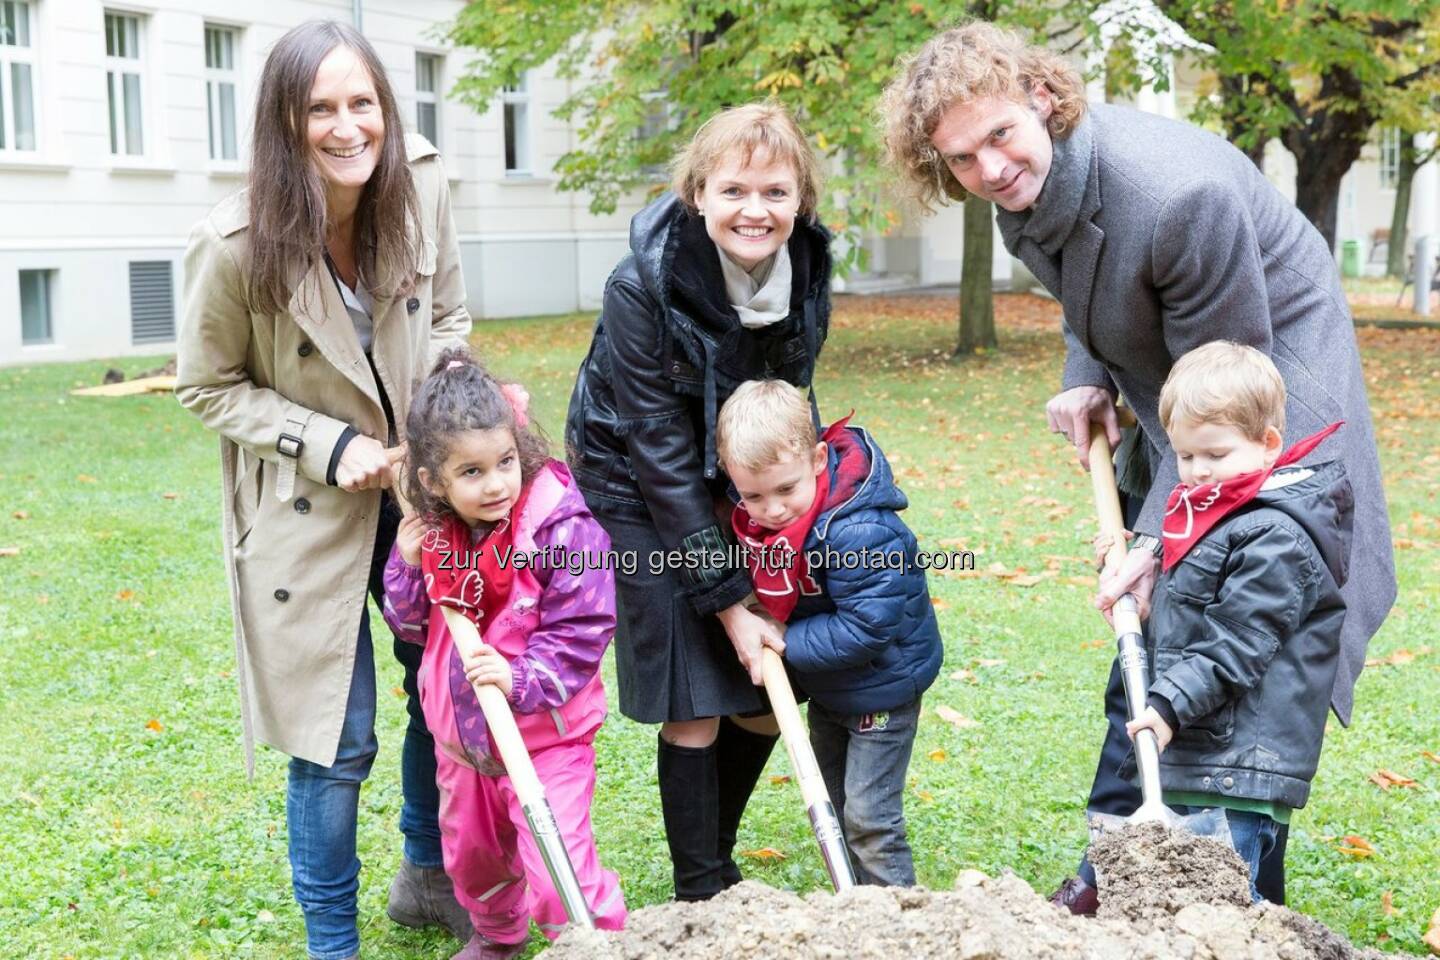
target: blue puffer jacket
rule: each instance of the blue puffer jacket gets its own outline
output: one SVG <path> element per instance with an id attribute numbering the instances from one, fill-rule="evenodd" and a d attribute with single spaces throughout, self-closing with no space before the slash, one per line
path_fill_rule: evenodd
<path id="1" fill-rule="evenodd" d="M 822 511 L 804 543 L 811 575 L 821 589 L 819 596 L 802 596 L 787 623 L 785 656 L 806 694 L 826 708 L 842 713 L 866 713 L 892 709 L 916 700 L 939 674 L 943 650 L 924 570 L 916 564 L 917 538 L 896 513 L 909 503 L 895 483 L 887 460 L 869 435 L 860 427 L 845 428 L 869 460 L 869 473 L 851 497 Z M 829 467 L 833 485 L 839 455 L 832 446 Z"/>

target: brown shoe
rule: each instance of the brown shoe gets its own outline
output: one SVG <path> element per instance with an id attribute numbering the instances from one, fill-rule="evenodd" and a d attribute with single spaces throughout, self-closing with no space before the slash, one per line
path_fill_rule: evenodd
<path id="1" fill-rule="evenodd" d="M 1058 890 L 1053 893 L 1049 899 L 1051 904 L 1064 909 L 1077 916 L 1094 916 L 1099 908 L 1098 891 L 1078 876 L 1072 876 L 1065 881 Z"/>
<path id="2" fill-rule="evenodd" d="M 456 900 L 452 881 L 441 867 L 421 868 L 404 859 L 400 868 L 389 889 L 387 914 L 394 922 L 409 927 L 442 926 L 463 943 L 469 941 L 474 933 L 469 914 Z"/>
<path id="3" fill-rule="evenodd" d="M 530 937 L 526 936 L 521 942 L 508 944 L 496 941 L 476 932 L 461 950 L 452 956 L 451 960 L 509 960 L 523 952 L 528 945 Z"/>

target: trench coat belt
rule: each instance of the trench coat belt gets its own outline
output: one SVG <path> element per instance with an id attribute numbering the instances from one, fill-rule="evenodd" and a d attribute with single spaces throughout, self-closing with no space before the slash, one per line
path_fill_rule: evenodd
<path id="1" fill-rule="evenodd" d="M 303 446 L 303 433 L 313 413 L 301 419 L 287 417 L 286 424 L 277 443 L 277 451 L 279 455 L 279 468 L 276 485 L 276 496 L 282 502 L 287 502 L 292 498 L 299 457 Z"/>

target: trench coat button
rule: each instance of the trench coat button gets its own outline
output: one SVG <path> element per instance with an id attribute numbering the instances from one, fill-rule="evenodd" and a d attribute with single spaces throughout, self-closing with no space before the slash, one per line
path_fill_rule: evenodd
<path id="1" fill-rule="evenodd" d="M 274 591 L 274 598 L 281 603 L 286 602 L 290 597 L 289 591 L 283 588 L 279 588 Z"/>
<path id="2" fill-rule="evenodd" d="M 311 355 L 314 349 L 313 344 L 309 340 L 301 343 L 297 350 L 298 355 L 301 357 L 307 357 Z"/>
<path id="3" fill-rule="evenodd" d="M 406 305 L 407 313 L 413 314 L 419 309 L 420 303 L 419 299 L 413 297 L 408 299 Z"/>
<path id="4" fill-rule="evenodd" d="M 1222 781 L 1222 785 L 1226 788 L 1233 788 L 1234 784 L 1234 778 L 1230 776 L 1226 776 Z"/>
<path id="5" fill-rule="evenodd" d="M 296 499 L 293 506 L 296 512 L 302 514 L 306 514 L 310 511 L 311 505 L 307 498 L 301 497 Z"/>

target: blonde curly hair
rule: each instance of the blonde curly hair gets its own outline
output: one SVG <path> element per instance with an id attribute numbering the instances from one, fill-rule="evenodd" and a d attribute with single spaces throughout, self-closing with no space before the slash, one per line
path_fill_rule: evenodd
<path id="1" fill-rule="evenodd" d="M 962 201 L 967 195 L 929 139 L 946 111 L 955 105 L 995 96 L 1028 104 L 1035 83 L 1043 84 L 1050 93 L 1054 108 L 1046 124 L 1052 138 L 1064 139 L 1081 120 L 1086 110 L 1085 89 L 1081 75 L 1059 55 L 1040 47 L 1026 44 L 1019 34 L 984 21 L 973 21 L 933 36 L 916 54 L 900 59 L 900 72 L 888 86 L 881 99 L 880 110 L 887 162 L 900 175 L 906 191 L 928 212 L 950 200 Z"/>

